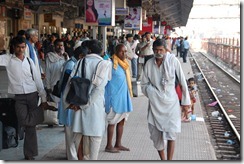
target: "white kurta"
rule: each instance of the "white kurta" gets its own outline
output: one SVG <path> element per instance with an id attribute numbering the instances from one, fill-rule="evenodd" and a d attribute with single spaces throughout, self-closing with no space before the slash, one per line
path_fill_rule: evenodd
<path id="1" fill-rule="evenodd" d="M 106 125 L 105 100 L 104 96 L 105 92 L 105 87 L 109 79 L 109 73 L 111 73 L 111 65 L 108 64 L 106 67 L 100 68 L 103 70 L 96 71 L 101 72 L 103 72 L 103 77 L 102 75 L 96 87 L 93 83 L 90 87 L 89 92 L 89 100 L 88 104 L 79 107 L 82 109 L 77 111 L 74 114 L 74 116 L 72 128 L 74 132 L 80 133 L 86 136 L 99 136 L 99 137 L 103 136 L 103 135 L 105 131 Z M 91 80 L 92 81 L 93 81 L 96 68 L 96 64 L 97 65 L 99 61 L 103 60 L 103 58 L 97 55 L 93 54 L 88 54 L 90 55 L 86 55 L 85 60 L 86 58 L 85 65 L 85 70 L 86 78 Z M 67 108 L 69 104 L 67 104 L 66 100 L 65 100 L 70 87 L 68 84 L 69 84 L 70 78 L 64 91 L 63 101 L 64 105 L 64 109 L 66 109 Z M 73 77 L 79 62 L 79 60 L 71 73 L 71 77 Z M 78 71 L 78 76 L 81 76 L 81 70 L 82 60 L 79 68 Z M 105 60 L 101 62 L 111 62 Z"/>
<path id="2" fill-rule="evenodd" d="M 62 67 L 65 61 L 66 61 L 63 55 L 61 56 L 54 52 L 49 52 L 46 57 L 46 85 L 47 89 L 53 89 L 54 86 L 59 79 L 60 79 Z"/>
<path id="3" fill-rule="evenodd" d="M 177 94 L 175 90 L 175 77 L 171 78 L 166 82 L 164 88 L 162 84 L 162 80 L 164 77 L 164 68 L 162 63 L 160 67 L 157 66 L 155 58 L 150 58 L 152 59 L 148 60 L 145 66 L 143 75 L 142 76 L 141 86 L 143 94 L 149 98 L 148 114 L 147 118 L 149 123 L 157 127 L 158 130 L 166 132 L 181 132 L 181 111 L 179 101 Z M 189 105 L 191 104 L 188 90 L 184 74 L 181 67 L 180 63 L 177 58 L 174 57 L 170 64 L 175 67 L 175 71 L 178 77 L 180 83 L 182 87 L 182 105 Z"/>

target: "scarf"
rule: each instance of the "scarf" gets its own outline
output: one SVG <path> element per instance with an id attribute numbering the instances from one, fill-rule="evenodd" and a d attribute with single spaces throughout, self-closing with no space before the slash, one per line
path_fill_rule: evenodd
<path id="1" fill-rule="evenodd" d="M 59 60 L 63 60 L 66 61 L 64 56 L 62 55 L 60 55 L 55 52 L 49 52 L 47 55 L 47 57 L 50 61 L 51 63 L 55 63 L 59 61 Z M 68 57 L 67 61 L 69 59 Z"/>
<path id="2" fill-rule="evenodd" d="M 113 63 L 113 68 L 116 69 L 117 69 L 118 65 L 120 65 L 122 67 L 126 74 L 126 78 L 129 91 L 131 97 L 133 96 L 132 91 L 131 77 L 130 74 L 129 64 L 127 60 L 122 60 L 117 57 L 118 56 L 114 54 L 112 57 L 113 61 L 114 65 Z"/>
<path id="3" fill-rule="evenodd" d="M 174 60 L 173 60 L 175 56 L 174 54 L 171 54 L 167 52 L 166 56 L 165 57 L 164 61 L 163 65 L 164 63 L 165 76 L 166 78 L 164 79 L 169 80 L 170 78 L 174 78 L 175 74 L 175 67 L 173 63 Z"/>
<path id="4" fill-rule="evenodd" d="M 33 47 L 31 43 L 27 40 L 26 41 L 27 46 L 28 44 L 30 55 L 30 57 L 33 61 L 35 64 L 35 56 L 34 49 L 36 52 L 37 55 L 37 52 L 35 48 L 36 47 Z"/>

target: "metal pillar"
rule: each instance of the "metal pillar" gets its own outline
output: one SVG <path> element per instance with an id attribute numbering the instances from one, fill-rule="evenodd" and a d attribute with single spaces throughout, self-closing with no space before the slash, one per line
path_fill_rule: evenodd
<path id="1" fill-rule="evenodd" d="M 102 33 L 103 37 L 102 39 L 103 45 L 103 49 L 105 53 L 107 50 L 107 41 L 106 43 L 107 39 L 107 26 L 105 26 L 101 28 Z"/>
<path id="2" fill-rule="evenodd" d="M 97 34 L 96 31 L 97 33 L 97 28 L 98 27 L 94 26 L 93 25 L 92 32 L 93 39 L 97 39 Z"/>

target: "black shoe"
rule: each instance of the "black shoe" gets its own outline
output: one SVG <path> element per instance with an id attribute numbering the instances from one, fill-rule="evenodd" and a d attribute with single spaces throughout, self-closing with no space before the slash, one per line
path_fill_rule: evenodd
<path id="1" fill-rule="evenodd" d="M 35 160 L 35 158 L 33 157 L 29 157 L 25 156 L 25 160 Z"/>
<path id="2" fill-rule="evenodd" d="M 20 127 L 19 132 L 19 140 L 23 140 L 24 138 L 24 127 Z"/>
<path id="3" fill-rule="evenodd" d="M 53 128 L 54 127 L 51 123 L 50 125 L 49 123 L 48 128 Z"/>

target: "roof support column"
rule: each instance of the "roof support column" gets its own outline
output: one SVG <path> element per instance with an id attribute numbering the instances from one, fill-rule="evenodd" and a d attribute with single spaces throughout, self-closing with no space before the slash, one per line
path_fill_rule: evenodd
<path id="1" fill-rule="evenodd" d="M 94 26 L 92 28 L 92 35 L 93 39 L 97 39 L 97 28 L 98 27 Z"/>
<path id="2" fill-rule="evenodd" d="M 101 30 L 103 35 L 102 41 L 103 43 L 103 49 L 105 53 L 107 50 L 107 42 L 106 44 L 107 38 L 107 26 L 102 26 L 101 28 L 103 29 Z"/>

